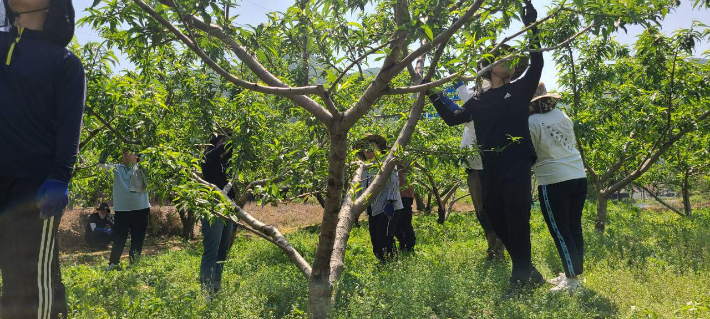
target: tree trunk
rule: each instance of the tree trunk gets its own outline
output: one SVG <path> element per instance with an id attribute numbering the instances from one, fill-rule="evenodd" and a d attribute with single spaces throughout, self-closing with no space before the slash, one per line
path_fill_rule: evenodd
<path id="1" fill-rule="evenodd" d="M 431 212 L 432 196 L 430 192 L 428 195 L 427 193 L 427 202 L 425 207 L 425 211 L 428 215 Z"/>
<path id="2" fill-rule="evenodd" d="M 688 172 L 685 172 L 683 180 L 682 193 L 683 200 L 684 210 L 686 217 L 688 217 L 692 216 L 692 209 L 690 199 L 690 186 L 689 181 Z"/>
<path id="3" fill-rule="evenodd" d="M 415 192 L 414 197 L 416 205 L 416 210 L 419 211 L 425 211 L 426 207 L 426 206 L 422 197 L 418 192 Z"/>
<path id="4" fill-rule="evenodd" d="M 606 220 L 607 212 L 607 206 L 609 198 L 609 195 L 604 193 L 599 193 L 597 199 L 597 215 L 595 227 L 596 231 L 603 233 L 605 229 Z"/>
<path id="5" fill-rule="evenodd" d="M 330 263 L 333 251 L 341 204 L 344 183 L 347 152 L 347 131 L 341 130 L 336 123 L 331 129 L 330 138 L 328 177 L 326 192 L 326 200 L 321 227 L 318 244 L 309 281 L 308 311 L 310 318 L 328 318 L 332 305 L 332 298 L 333 286 L 330 280 Z"/>
<path id="6" fill-rule="evenodd" d="M 196 221 L 196 216 L 194 212 L 189 210 L 178 210 L 178 213 L 183 226 L 182 233 L 182 238 L 186 240 L 190 240 L 195 238 L 194 232 L 194 228 Z"/>

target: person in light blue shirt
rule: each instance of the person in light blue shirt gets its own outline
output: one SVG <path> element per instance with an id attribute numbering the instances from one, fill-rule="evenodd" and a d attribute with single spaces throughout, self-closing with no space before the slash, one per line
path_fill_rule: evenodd
<path id="1" fill-rule="evenodd" d="M 129 259 L 132 264 L 140 257 L 147 229 L 150 209 L 149 196 L 145 175 L 138 162 L 138 158 L 136 154 L 127 149 L 122 152 L 122 164 L 105 164 L 107 153 L 102 154 L 100 167 L 113 173 L 113 200 L 115 215 L 115 222 L 113 244 L 109 262 L 109 268 L 114 268 L 119 264 L 129 232 L 131 236 L 131 246 L 129 252 Z"/>

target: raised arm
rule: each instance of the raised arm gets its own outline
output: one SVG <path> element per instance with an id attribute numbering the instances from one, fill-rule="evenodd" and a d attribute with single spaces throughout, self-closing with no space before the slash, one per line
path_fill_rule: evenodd
<path id="1" fill-rule="evenodd" d="M 539 52 L 540 44 L 539 36 L 537 27 L 531 28 L 532 37 L 531 44 L 535 51 L 530 53 L 530 64 L 524 76 L 517 81 L 523 95 L 532 99 L 539 83 L 544 64 L 543 53 Z M 530 1 L 531 0 L 526 0 L 524 10 L 523 21 L 526 26 L 533 24 L 537 19 L 537 12 Z M 529 105 L 525 104 L 526 110 Z"/>

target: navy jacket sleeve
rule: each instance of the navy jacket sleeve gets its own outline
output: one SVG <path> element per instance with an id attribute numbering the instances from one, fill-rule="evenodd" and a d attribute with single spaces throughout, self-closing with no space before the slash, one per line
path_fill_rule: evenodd
<path id="1" fill-rule="evenodd" d="M 53 179 L 65 182 L 70 180 L 72 170 L 77 158 L 85 101 L 86 89 L 86 82 L 84 69 L 79 58 L 68 52 L 64 59 L 60 76 L 56 78 L 55 104 L 54 124 L 57 133 L 55 143 L 55 156 L 54 163 L 48 174 L 47 179 Z"/>
<path id="2" fill-rule="evenodd" d="M 441 93 L 437 93 L 429 96 L 429 97 L 437 112 L 445 122 L 448 126 L 453 126 L 469 122 L 472 120 L 470 113 L 466 111 L 467 107 L 461 108 L 454 102 L 442 94 Z M 473 100 L 474 99 L 470 99 L 469 102 Z"/>

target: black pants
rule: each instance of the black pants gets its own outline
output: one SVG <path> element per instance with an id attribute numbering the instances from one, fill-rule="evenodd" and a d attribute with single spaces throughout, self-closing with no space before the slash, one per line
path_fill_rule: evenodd
<path id="1" fill-rule="evenodd" d="M 67 318 L 67 306 L 65 288 L 61 280 L 58 251 L 57 232 L 61 217 L 42 220 L 39 216 L 40 211 L 35 204 L 37 191 L 43 181 L 0 177 L 0 270 L 2 274 L 2 300 L 0 317 L 9 319 L 40 318 L 58 318 L 60 314 Z"/>
<path id="2" fill-rule="evenodd" d="M 112 241 L 113 236 L 105 232 L 100 231 L 96 232 L 92 231 L 85 234 L 85 240 L 90 247 L 98 249 L 103 249 L 107 248 Z"/>
<path id="3" fill-rule="evenodd" d="M 371 212 L 368 208 L 369 222 L 369 232 L 373 248 L 373 252 L 380 261 L 385 262 L 387 258 L 391 258 L 395 253 L 395 245 L 394 238 L 397 228 L 397 224 L 399 219 L 399 215 L 396 212 L 391 219 L 387 217 L 385 213 L 381 213 L 375 216 L 371 216 Z"/>
<path id="4" fill-rule="evenodd" d="M 150 208 L 132 211 L 115 211 L 114 241 L 110 258 L 110 264 L 118 264 L 122 255 L 129 232 L 131 236 L 131 244 L 129 252 L 129 259 L 131 263 L 135 262 L 141 255 L 148 223 Z"/>
<path id="5" fill-rule="evenodd" d="M 409 251 L 413 251 L 416 243 L 416 238 L 412 223 L 413 212 L 412 207 L 414 198 L 401 197 L 404 208 L 396 213 L 399 217 L 395 234 L 396 237 L 399 242 L 399 246 L 400 250 Z"/>
<path id="6" fill-rule="evenodd" d="M 511 281 L 527 281 L 533 269 L 531 259 L 530 222 L 530 212 L 532 200 L 531 189 L 531 164 L 522 161 L 503 164 L 481 171 L 481 178 L 484 210 L 487 214 L 489 222 L 495 232 L 502 241 L 512 260 L 513 265 Z"/>
<path id="7" fill-rule="evenodd" d="M 587 178 L 570 180 L 550 185 L 539 186 L 538 191 L 543 215 L 558 251 L 567 277 L 574 277 L 583 273 L 583 261 L 584 247 L 581 220 L 587 193 Z"/>

